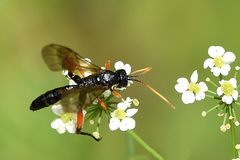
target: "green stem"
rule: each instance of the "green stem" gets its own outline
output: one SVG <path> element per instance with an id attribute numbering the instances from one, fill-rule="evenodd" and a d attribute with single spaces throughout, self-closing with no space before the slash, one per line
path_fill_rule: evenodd
<path id="1" fill-rule="evenodd" d="M 127 143 L 127 148 L 126 146 L 127 150 L 127 159 L 129 160 L 134 157 L 135 153 L 135 147 L 133 139 L 130 135 L 126 135 Z"/>
<path id="2" fill-rule="evenodd" d="M 230 129 L 231 141 L 232 149 L 232 153 L 233 159 L 235 159 L 237 154 L 237 152 L 235 148 L 236 142 L 235 129 L 235 125 L 234 125 L 232 120 L 230 120 L 230 125 L 231 125 Z"/>
<path id="3" fill-rule="evenodd" d="M 132 131 L 128 131 L 127 133 L 132 136 L 133 140 L 134 139 L 145 149 L 153 156 L 157 159 L 159 160 L 163 160 L 165 159 L 152 148 L 141 138 L 134 132 Z"/>

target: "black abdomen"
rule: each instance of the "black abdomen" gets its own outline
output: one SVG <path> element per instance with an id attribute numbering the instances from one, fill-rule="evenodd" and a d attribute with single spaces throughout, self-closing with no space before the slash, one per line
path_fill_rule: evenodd
<path id="1" fill-rule="evenodd" d="M 57 88 L 49 91 L 35 99 L 32 103 L 30 107 L 30 110 L 35 111 L 53 104 L 59 101 L 62 97 L 62 93 L 61 90 L 65 87 L 60 87 L 62 88 Z"/>

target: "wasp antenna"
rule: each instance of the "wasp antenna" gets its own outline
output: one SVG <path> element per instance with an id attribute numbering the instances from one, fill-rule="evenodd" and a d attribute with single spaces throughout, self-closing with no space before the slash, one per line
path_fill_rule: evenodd
<path id="1" fill-rule="evenodd" d="M 154 93 L 162 99 L 173 109 L 175 109 L 175 107 L 170 101 L 157 91 L 149 85 L 148 84 L 136 79 L 130 79 L 137 82 L 138 82 L 142 84 L 148 89 Z"/>
<path id="2" fill-rule="evenodd" d="M 139 76 L 145 74 L 151 70 L 153 68 L 151 67 L 145 67 L 147 68 L 140 69 L 132 72 L 131 75 L 132 76 Z"/>

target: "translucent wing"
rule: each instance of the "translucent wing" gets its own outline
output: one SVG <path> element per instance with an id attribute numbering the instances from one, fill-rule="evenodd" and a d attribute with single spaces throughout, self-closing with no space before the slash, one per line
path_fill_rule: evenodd
<path id="1" fill-rule="evenodd" d="M 89 59 L 84 58 L 69 48 L 60 45 L 54 44 L 49 44 L 42 49 L 42 56 L 49 69 L 53 71 L 60 71 L 67 70 L 77 75 L 82 78 L 91 75 L 99 74 L 101 70 L 102 69 L 98 66 L 91 63 Z"/>
<path id="2" fill-rule="evenodd" d="M 97 98 L 105 91 L 104 89 L 100 89 L 92 91 L 88 91 L 87 89 L 85 90 L 79 90 L 78 92 L 74 91 L 66 96 L 62 99 L 61 99 L 59 103 L 60 103 L 63 108 L 65 112 L 76 112 L 81 111 L 81 110 L 86 108 L 91 105 L 92 105 L 93 101 Z"/>

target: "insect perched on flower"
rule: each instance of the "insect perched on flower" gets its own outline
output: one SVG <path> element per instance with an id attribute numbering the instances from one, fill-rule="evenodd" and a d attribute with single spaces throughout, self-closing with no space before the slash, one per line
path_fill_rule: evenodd
<path id="1" fill-rule="evenodd" d="M 51 126 L 60 133 L 67 131 L 71 133 L 75 133 L 90 136 L 97 140 L 101 140 L 98 132 L 94 132 L 94 134 L 83 132 L 82 130 L 85 118 L 86 117 L 91 120 L 98 117 L 98 123 L 97 130 L 100 124 L 102 112 L 105 112 L 110 118 L 111 112 L 116 114 L 121 112 L 117 111 L 113 112 L 116 108 L 116 102 L 112 101 L 111 100 L 113 96 L 121 99 L 122 97 L 119 91 L 129 86 L 132 81 L 140 82 L 140 83 L 163 99 L 165 101 L 172 107 L 174 106 L 165 98 L 162 95 L 147 84 L 135 78 L 150 71 L 150 67 L 138 70 L 131 73 L 131 66 L 120 61 L 115 64 L 116 71 L 110 71 L 110 61 L 106 62 L 105 67 L 100 67 L 92 63 L 90 59 L 84 58 L 69 48 L 55 44 L 51 44 L 43 47 L 42 54 L 43 58 L 49 69 L 53 71 L 63 71 L 64 75 L 70 80 L 71 84 L 48 91 L 37 98 L 31 103 L 30 109 L 34 111 L 53 105 L 53 110 L 60 118 L 54 121 Z M 61 106 L 61 113 L 55 111 L 56 107 L 55 105 Z M 86 114 L 82 113 L 85 109 Z M 126 116 L 130 117 L 127 112 Z M 127 128 L 132 130 L 133 127 Z"/>

